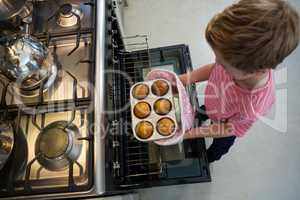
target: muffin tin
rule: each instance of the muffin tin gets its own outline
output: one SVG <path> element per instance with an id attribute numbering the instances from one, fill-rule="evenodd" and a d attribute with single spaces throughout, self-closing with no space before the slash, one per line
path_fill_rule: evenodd
<path id="1" fill-rule="evenodd" d="M 176 113 L 174 101 L 174 97 L 172 93 L 172 89 L 171 85 L 167 80 L 161 79 L 157 79 L 143 82 L 139 82 L 133 85 L 130 90 L 131 116 L 132 114 L 132 127 L 134 135 L 137 140 L 145 142 L 150 141 L 165 139 L 172 137 L 176 132 L 178 128 L 178 124 L 176 118 Z M 171 104 L 169 113 L 164 114 L 160 114 L 156 113 L 154 107 L 155 103 L 162 99 L 168 100 Z M 162 92 L 161 96 L 154 94 L 152 87 L 156 81 L 162 81 L 167 84 L 168 90 L 164 95 Z M 170 127 L 158 127 L 158 122 L 165 118 L 169 119 L 175 124 Z M 137 113 L 137 105 L 142 104 L 141 108 L 145 108 L 147 103 L 150 107 L 150 113 L 143 113 L 143 110 Z M 162 129 L 169 128 L 173 130 L 169 135 L 165 135 L 161 134 L 158 130 L 159 128 Z M 137 131 L 141 131 L 139 130 L 144 130 L 144 132 L 147 137 L 140 137 Z M 135 88 L 143 88 L 142 91 L 136 92 Z M 148 94 L 143 98 L 141 98 L 143 91 Z M 150 123 L 152 125 L 153 133 L 149 135 L 149 131 L 151 131 Z M 146 85 L 149 89 L 145 91 L 145 87 L 139 87 L 142 85 Z M 168 103 L 166 101 L 161 103 L 168 107 Z M 139 95 L 136 99 L 133 93 L 134 93 Z M 142 127 L 139 125 L 141 124 L 145 125 Z M 144 110 L 148 111 L 148 108 Z"/>

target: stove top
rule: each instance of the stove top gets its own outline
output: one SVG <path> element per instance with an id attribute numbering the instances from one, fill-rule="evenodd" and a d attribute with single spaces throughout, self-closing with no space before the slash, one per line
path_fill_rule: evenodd
<path id="1" fill-rule="evenodd" d="M 32 22 L 27 27 L 31 35 L 35 37 L 47 47 L 55 64 L 49 68 L 48 72 L 42 76 L 36 75 L 30 77 L 22 83 L 22 87 L 0 74 L 0 116 L 9 116 L 18 125 L 16 130 L 21 145 L 14 147 L 11 160 L 6 164 L 5 171 L 1 169 L 0 174 L 7 174 L 7 179 L 0 178 L 0 198 L 21 197 L 28 194 L 30 198 L 52 197 L 57 196 L 61 193 L 67 193 L 82 194 L 87 193 L 95 186 L 99 191 L 98 181 L 95 182 L 94 177 L 96 172 L 94 164 L 100 162 L 94 160 L 98 155 L 93 148 L 100 148 L 95 144 L 100 142 L 95 140 L 95 103 L 96 99 L 94 95 L 96 89 L 96 63 L 100 59 L 96 57 L 97 46 L 96 39 L 100 39 L 95 35 L 104 32 L 103 26 L 97 33 L 96 16 L 96 9 L 101 9 L 100 22 L 104 23 L 104 2 L 91 0 L 38 0 L 32 1 Z M 19 27 L 20 33 L 24 33 L 25 27 Z"/>

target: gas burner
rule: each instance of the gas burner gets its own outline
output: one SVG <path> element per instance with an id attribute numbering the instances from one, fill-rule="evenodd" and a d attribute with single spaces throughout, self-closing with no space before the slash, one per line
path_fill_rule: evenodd
<path id="1" fill-rule="evenodd" d="M 60 8 L 59 10 L 57 22 L 58 25 L 65 28 L 67 27 L 71 27 L 76 25 L 79 23 L 83 16 L 83 13 L 79 5 L 73 4 L 63 4 Z"/>
<path id="2" fill-rule="evenodd" d="M 82 149 L 82 142 L 78 138 L 80 137 L 80 133 L 78 127 L 71 123 L 70 125 L 68 121 L 58 121 L 50 124 L 43 129 L 39 135 L 36 142 L 35 147 L 35 154 L 39 163 L 46 169 L 52 171 L 60 171 L 65 169 L 78 159 Z"/>

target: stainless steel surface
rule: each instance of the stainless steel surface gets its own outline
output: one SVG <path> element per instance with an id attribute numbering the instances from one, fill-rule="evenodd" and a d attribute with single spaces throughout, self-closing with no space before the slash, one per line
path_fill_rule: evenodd
<path id="1" fill-rule="evenodd" d="M 14 143 L 14 131 L 12 125 L 7 123 L 1 122 L 0 123 L 0 170 L 3 168 L 12 152 Z"/>
<path id="2" fill-rule="evenodd" d="M 0 0 L 0 21 L 9 19 L 13 17 L 19 13 L 20 13 L 26 2 L 26 0 Z"/>
<path id="3" fill-rule="evenodd" d="M 104 119 L 105 103 L 104 89 L 105 63 L 105 53 L 104 49 L 106 49 L 106 32 L 105 34 L 106 26 L 105 28 L 106 5 L 104 0 L 97 0 L 97 22 L 96 59 L 95 97 L 95 124 L 96 124 L 94 132 L 95 142 L 95 169 L 94 167 L 95 175 L 95 190 L 96 194 L 103 194 L 105 191 L 105 177 L 106 179 L 105 170 L 105 137 L 107 133 L 105 133 L 103 128 L 105 117 Z"/>
<path id="4" fill-rule="evenodd" d="M 47 126 L 43 130 L 39 135 L 36 142 L 35 147 L 35 154 L 39 163 L 48 170 L 53 171 L 61 171 L 65 169 L 69 166 L 70 161 L 76 161 L 80 155 L 82 148 L 82 141 L 78 140 L 81 136 L 78 127 L 73 124 L 68 125 L 68 121 L 56 121 Z"/>

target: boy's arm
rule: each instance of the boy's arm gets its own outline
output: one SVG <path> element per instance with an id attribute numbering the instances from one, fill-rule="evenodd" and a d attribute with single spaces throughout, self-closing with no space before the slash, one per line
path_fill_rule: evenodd
<path id="1" fill-rule="evenodd" d="M 205 65 L 197 69 L 192 71 L 193 72 L 183 74 L 179 76 L 180 80 L 182 81 L 183 85 L 188 85 L 194 83 L 203 81 L 207 81 L 209 78 L 211 72 L 215 64 L 207 64 L 209 65 Z"/>
<path id="2" fill-rule="evenodd" d="M 194 128 L 190 130 L 185 134 L 184 139 L 202 138 L 207 137 L 219 138 L 224 137 L 233 136 L 233 126 L 232 124 L 227 122 L 228 123 L 214 123 L 208 126 Z"/>

